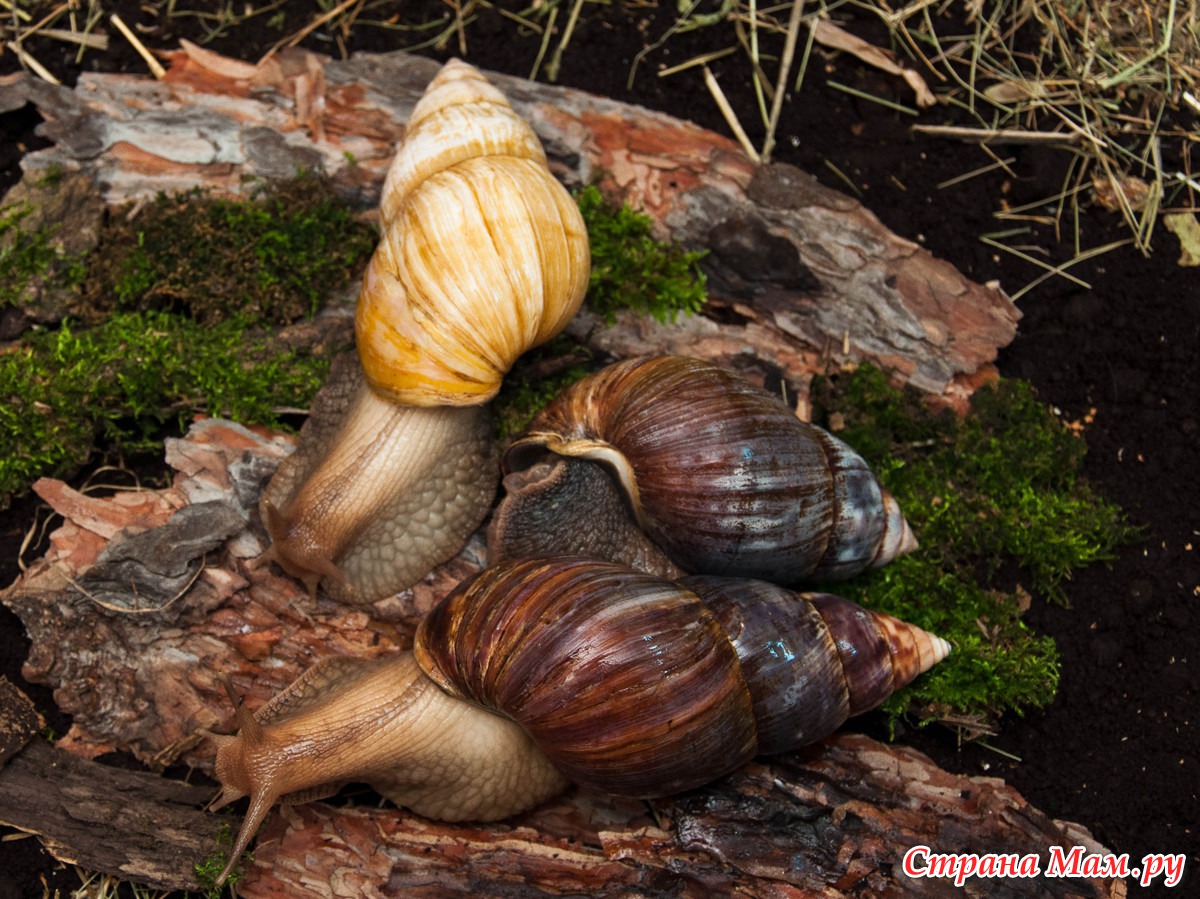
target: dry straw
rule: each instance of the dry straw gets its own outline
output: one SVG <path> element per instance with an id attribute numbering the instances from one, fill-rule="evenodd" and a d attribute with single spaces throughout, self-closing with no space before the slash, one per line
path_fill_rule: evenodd
<path id="1" fill-rule="evenodd" d="M 678 0 L 678 14 L 658 36 L 650 35 L 628 69 L 631 86 L 645 60 L 680 34 L 705 28 L 725 45 L 658 71 L 659 76 L 699 79 L 749 156 L 769 162 L 790 103 L 803 103 L 802 86 L 820 67 L 811 64 L 818 54 L 846 54 L 903 82 L 901 103 L 828 78 L 824 85 L 914 117 L 913 130 L 930 138 L 975 142 L 992 162 L 944 183 L 945 188 L 999 167 L 1014 176 L 1013 161 L 999 162 L 1005 144 L 1035 144 L 1061 148 L 1072 157 L 1060 191 L 1025 209 L 997 213 L 1006 221 L 1051 223 L 1059 237 L 1073 242 L 1079 262 L 1085 250 L 1080 228 L 1082 206 L 1096 202 L 1120 213 L 1134 245 L 1147 254 L 1162 213 L 1188 217 L 1197 212 L 1200 184 L 1190 162 L 1200 141 L 1200 0 L 916 0 L 896 9 L 883 0 L 722 0 L 718 3 Z M 556 80 L 582 23 L 605 0 L 537 0 L 516 11 L 485 0 L 446 0 L 448 15 L 413 22 L 389 0 L 322 0 L 304 25 L 283 36 L 271 52 L 317 34 L 344 56 L 354 30 L 384 29 L 396 47 L 415 50 L 431 47 L 468 54 L 470 28 L 482 11 L 493 11 L 518 32 L 536 35 L 540 44 L 530 76 Z M 138 38 L 138 28 L 125 27 L 102 0 L 28 3 L 0 0 L 0 44 L 40 77 L 54 79 L 30 49 L 34 38 L 75 44 L 78 56 L 107 50 L 106 22 L 122 32 L 158 75 L 162 68 Z M 177 18 L 199 22 L 209 42 L 252 20 L 283 21 L 284 0 L 217 5 L 159 0 L 143 4 L 142 12 L 168 29 Z M 728 79 L 744 73 L 752 83 L 755 100 L 750 108 L 734 109 L 717 83 L 719 73 Z M 885 25 L 891 46 L 876 46 L 856 35 L 869 18 Z"/>

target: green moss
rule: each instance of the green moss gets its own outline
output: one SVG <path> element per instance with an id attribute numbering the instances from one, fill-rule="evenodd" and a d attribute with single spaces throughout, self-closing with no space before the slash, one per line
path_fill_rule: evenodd
<path id="1" fill-rule="evenodd" d="M 680 313 L 692 314 L 700 310 L 706 301 L 706 280 L 698 265 L 707 252 L 686 250 L 680 245 L 658 241 L 651 235 L 651 217 L 626 205 L 617 207 L 607 203 L 596 186 L 590 186 L 578 193 L 577 200 L 587 226 L 593 263 L 586 304 L 611 323 L 619 310 L 628 308 L 666 323 L 675 320 Z"/>
<path id="2" fill-rule="evenodd" d="M 42 289 L 74 290 L 82 282 L 85 271 L 82 260 L 64 255 L 53 245 L 54 229 L 43 227 L 31 229 L 21 227 L 23 220 L 29 216 L 31 208 L 24 204 L 14 204 L 0 208 L 0 308 L 19 306 L 26 301 L 30 288 L 36 285 Z"/>
<path id="3" fill-rule="evenodd" d="M 587 347 L 577 343 L 567 336 L 561 334 L 545 344 L 523 355 L 504 379 L 494 405 L 498 439 L 502 441 L 519 434 L 539 411 L 564 389 L 584 377 L 594 369 L 593 355 Z"/>
<path id="4" fill-rule="evenodd" d="M 65 475 L 83 463 L 100 437 L 121 451 L 157 448 L 164 428 L 183 430 L 195 412 L 219 415 L 246 422 L 278 423 L 276 408 L 306 403 L 326 376 L 328 359 L 284 349 L 248 331 L 243 323 L 230 320 L 209 327 L 167 312 L 117 313 L 104 323 L 78 333 L 65 324 L 59 331 L 38 333 L 24 345 L 0 356 L 0 495 L 20 492 L 41 475 Z"/>
<path id="5" fill-rule="evenodd" d="M 227 863 L 234 840 L 234 833 L 230 824 L 222 824 L 218 829 L 214 847 L 204 861 L 195 865 L 193 869 L 205 895 L 211 899 L 224 895 L 227 890 L 234 890 L 241 878 L 243 865 L 253 861 L 253 854 L 248 851 L 244 853 L 239 863 L 231 872 L 224 886 L 217 886 L 216 880 Z"/>
<path id="6" fill-rule="evenodd" d="M 41 476 L 64 476 L 83 464 L 99 441 L 120 452 L 157 448 L 165 431 L 182 431 L 197 412 L 271 425 L 280 423 L 276 409 L 306 405 L 326 375 L 329 358 L 290 350 L 262 336 L 262 329 L 313 313 L 326 298 L 348 285 L 370 253 L 375 239 L 322 178 L 306 175 L 264 187 L 253 200 L 221 200 L 195 192 L 157 199 L 131 223 L 123 215 L 110 216 L 87 266 L 82 319 L 53 331 L 36 331 L 0 355 L 0 504 Z M 20 234 L 21 209 L 0 218 L 0 233 L 7 229 L 15 236 L 0 253 L 0 292 L 18 282 L 13 270 L 44 281 L 63 264 L 46 233 Z M 69 273 L 82 282 L 83 264 L 75 260 Z"/>
<path id="7" fill-rule="evenodd" d="M 328 296 L 358 272 L 372 251 L 376 239 L 371 229 L 355 221 L 349 207 L 336 196 L 328 180 L 305 173 L 294 179 L 266 184 L 251 200 L 220 199 L 195 191 L 178 195 L 161 195 L 131 221 L 114 215 L 94 257 L 87 288 L 89 303 L 102 312 L 113 304 L 121 311 L 168 309 L 208 324 L 236 316 L 264 323 L 285 324 L 314 313 Z"/>
<path id="8" fill-rule="evenodd" d="M 1005 712 L 1045 706 L 1053 699 L 1058 677 L 1058 657 L 1051 639 L 1033 634 L 1019 619 L 1028 594 L 1019 586 L 1007 593 L 987 586 L 1002 566 L 1016 566 L 1036 594 L 1063 602 L 1062 584 L 1076 568 L 1112 557 L 1115 548 L 1136 535 L 1117 507 L 1097 496 L 1079 474 L 1086 445 L 1064 428 L 1024 382 L 1004 380 L 977 393 L 967 416 L 930 412 L 915 395 L 894 389 L 879 370 L 864 366 L 832 383 L 819 383 L 814 392 L 819 408 L 836 410 L 842 421 L 837 435 L 859 451 L 895 495 L 922 543 L 919 550 L 874 573 L 837 586 L 842 595 L 920 625 L 950 640 L 955 648 L 952 656 L 884 706 L 893 717 L 915 703 L 929 714 L 991 720 Z"/>

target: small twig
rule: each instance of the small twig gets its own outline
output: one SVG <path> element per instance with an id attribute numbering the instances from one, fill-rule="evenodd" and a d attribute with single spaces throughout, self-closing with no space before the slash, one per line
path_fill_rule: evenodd
<path id="1" fill-rule="evenodd" d="M 976 177 L 999 169 L 1003 169 L 1011 174 L 1011 170 L 1007 167 L 1015 161 L 1017 157 L 1008 157 L 1007 159 L 999 160 L 943 181 L 935 185 L 939 189 L 945 189 Z"/>
<path id="2" fill-rule="evenodd" d="M 57 85 L 62 83 L 43 66 L 16 41 L 10 41 L 5 44 L 14 54 L 23 65 L 31 70 L 37 75 L 49 83 Z"/>
<path id="3" fill-rule="evenodd" d="M 1061 144 L 1073 147 L 1081 141 L 1082 135 L 1077 132 L 1068 133 L 1031 131 L 1022 129 L 1010 129 L 978 128 L 963 126 L 919 125 L 912 126 L 913 131 L 934 136 L 954 138 L 968 142 L 986 142 L 1020 144 Z"/>
<path id="4" fill-rule="evenodd" d="M 546 69 L 546 75 L 549 81 L 556 82 L 561 65 L 563 56 L 572 36 L 585 0 L 574 0 L 568 20 L 562 36 Z"/>
<path id="5" fill-rule="evenodd" d="M 166 70 L 125 23 L 117 13 L 113 13 L 109 18 L 112 23 L 130 43 L 147 64 L 154 77 L 159 80 L 165 77 Z"/>
<path id="6" fill-rule="evenodd" d="M 27 11 L 18 6 L 14 6 L 9 0 L 0 0 L 0 5 L 14 14 L 19 19 L 26 22 L 30 21 L 32 17 Z"/>
<path id="7" fill-rule="evenodd" d="M 825 85 L 848 94 L 915 117 L 919 115 L 918 111 L 899 103 L 894 102 L 831 80 L 826 80 Z"/>
<path id="8" fill-rule="evenodd" d="M 529 77 L 530 81 L 536 80 L 538 70 L 548 48 L 549 42 L 553 33 L 553 28 L 559 9 L 556 4 L 550 11 L 547 23 L 542 36 L 542 40 Z"/>
<path id="9" fill-rule="evenodd" d="M 340 4 L 315 19 L 292 35 L 274 44 L 259 61 L 260 66 L 272 57 L 282 48 L 296 46 L 315 30 L 342 13 L 360 0 L 344 0 Z"/>
<path id="10" fill-rule="evenodd" d="M 658 77 L 666 77 L 697 66 L 706 64 L 737 52 L 737 47 L 727 47 L 727 48 L 699 55 L 679 64 L 662 69 L 657 73 Z"/>
<path id="11" fill-rule="evenodd" d="M 777 81 L 762 151 L 763 162 L 769 162 L 775 143 L 775 135 L 780 117 L 788 80 L 794 56 L 804 4 L 804 0 L 792 0 L 792 7 Z"/>
<path id="12" fill-rule="evenodd" d="M 54 28 L 44 28 L 39 32 L 40 36 L 58 40 L 68 43 L 74 43 L 92 49 L 103 51 L 108 50 L 109 42 L 107 34 L 101 33 L 94 34 L 85 32 Z"/>
<path id="13" fill-rule="evenodd" d="M 734 135 L 748 157 L 757 164 L 762 161 L 748 138 L 728 100 L 710 69 L 706 64 L 703 68 L 705 84 Z"/>

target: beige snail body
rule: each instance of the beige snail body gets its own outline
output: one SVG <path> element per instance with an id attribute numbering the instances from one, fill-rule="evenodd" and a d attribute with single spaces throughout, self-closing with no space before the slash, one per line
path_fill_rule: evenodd
<path id="1" fill-rule="evenodd" d="M 440 70 L 415 108 L 402 145 L 390 169 L 381 203 L 382 237 L 365 274 L 356 312 L 356 344 L 361 367 L 352 389 L 333 387 L 331 406 L 293 459 L 286 460 L 260 505 L 278 563 L 314 591 L 320 582 L 336 597 L 351 602 L 372 602 L 410 585 L 458 550 L 488 511 L 499 477 L 485 403 L 495 395 L 505 373 L 520 354 L 564 328 L 583 300 L 590 268 L 586 229 L 575 202 L 551 174 L 538 139 L 500 93 L 471 66 L 452 60 Z"/>
<path id="2" fill-rule="evenodd" d="M 332 660 L 310 671 L 253 717 L 241 711 L 237 737 L 219 737 L 216 773 L 224 785 L 223 802 L 250 794 L 252 802 L 233 854 L 240 855 L 273 802 L 285 796 L 308 798 L 346 781 L 365 781 L 398 803 L 433 818 L 490 820 L 515 814 L 548 799 L 571 781 L 598 791 L 638 797 L 664 796 L 695 787 L 735 770 L 757 754 L 782 752 L 831 734 L 849 716 L 872 708 L 949 653 L 948 643 L 918 628 L 827 594 L 801 594 L 763 582 L 701 576 L 673 582 L 611 563 L 574 556 L 508 562 L 483 571 L 460 584 L 419 626 L 413 650 L 372 660 Z"/>
<path id="3" fill-rule="evenodd" d="M 505 454 L 505 497 L 494 516 L 488 537 L 491 560 L 555 552 L 575 552 L 622 560 L 652 572 L 670 574 L 672 566 L 687 572 L 758 578 L 784 584 L 845 579 L 915 549 L 916 541 L 897 503 L 856 452 L 829 433 L 797 419 L 781 401 L 732 372 L 705 361 L 676 355 L 620 361 L 574 384 L 552 401 Z M 633 526 L 597 528 L 596 521 L 622 518 L 628 508 Z"/>

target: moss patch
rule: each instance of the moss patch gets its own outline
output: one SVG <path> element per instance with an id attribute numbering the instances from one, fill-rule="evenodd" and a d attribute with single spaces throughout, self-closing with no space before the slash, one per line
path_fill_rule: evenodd
<path id="1" fill-rule="evenodd" d="M 284 324 L 315 313 L 330 293 L 343 284 L 372 250 L 377 238 L 372 229 L 354 220 L 351 209 L 336 196 L 329 181 L 312 173 L 293 179 L 265 184 L 250 201 L 213 197 L 198 191 L 158 197 L 130 221 L 120 214 L 112 216 L 90 265 L 85 296 L 91 310 L 102 314 L 112 308 L 125 311 L 168 310 L 207 324 L 235 317 L 265 324 Z"/>
<path id="2" fill-rule="evenodd" d="M 498 439 L 502 441 L 514 437 L 526 428 L 535 415 L 564 389 L 584 377 L 596 368 L 592 351 L 563 333 L 544 344 L 523 355 L 504 379 L 494 405 Z"/>
<path id="3" fill-rule="evenodd" d="M 243 322 L 231 320 L 208 326 L 168 312 L 121 312 L 94 328 L 75 332 L 68 324 L 53 332 L 41 332 L 0 358 L 0 495 L 20 492 L 41 475 L 66 475 L 84 462 L 100 438 L 123 452 L 157 448 L 165 427 L 181 431 L 196 412 L 248 422 L 278 424 L 277 407 L 306 404 L 325 378 L 329 359 L 282 348 L 265 338 L 251 334 Z"/>
<path id="4" fill-rule="evenodd" d="M 18 306 L 27 301 L 31 292 L 40 292 L 48 289 L 75 290 L 82 282 L 86 272 L 82 259 L 61 253 L 54 244 L 55 229 L 47 226 L 29 227 L 26 221 L 33 210 L 27 204 L 19 203 L 0 207 L 0 308 Z"/>
<path id="5" fill-rule="evenodd" d="M 51 331 L 35 331 L 0 355 L 0 505 L 41 476 L 65 476 L 84 463 L 99 441 L 121 453 L 158 447 L 165 431 L 181 431 L 195 414 L 218 415 L 245 422 L 279 425 L 278 408 L 306 405 L 327 374 L 328 357 L 290 349 L 264 336 L 268 329 L 313 314 L 322 303 L 357 278 L 374 245 L 374 236 L 321 178 L 303 174 L 296 179 L 267 185 L 250 200 L 219 199 L 196 192 L 159 198 L 131 222 L 121 215 L 110 216 L 95 251 L 69 271 L 82 282 L 85 264 L 84 318 Z M 63 264 L 46 234 L 17 234 L 20 254 L 8 256 L 30 278 L 45 278 Z M 20 225 L 19 213 L 9 213 L 10 229 Z"/>
<path id="6" fill-rule="evenodd" d="M 686 250 L 679 244 L 662 242 L 652 236 L 651 217 L 626 205 L 616 206 L 607 202 L 596 186 L 588 186 L 576 196 L 588 230 L 592 257 L 591 275 L 586 304 L 611 323 L 619 310 L 627 308 L 665 322 L 674 321 L 678 315 L 698 312 L 706 300 L 706 280 L 698 265 L 707 252 Z"/>
<path id="7" fill-rule="evenodd" d="M 893 718 L 915 703 L 928 714 L 989 721 L 1005 712 L 1045 706 L 1053 699 L 1058 679 L 1058 657 L 1051 639 L 1033 634 L 1019 619 L 1030 598 L 1024 588 L 993 589 L 990 584 L 1003 566 L 1016 568 L 1033 592 L 1054 601 L 1063 601 L 1062 583 L 1076 568 L 1113 557 L 1115 548 L 1137 536 L 1118 508 L 1097 496 L 1079 475 L 1085 442 L 1064 428 L 1024 382 L 1003 380 L 978 392 L 966 417 L 928 411 L 915 394 L 894 389 L 879 370 L 866 366 L 815 387 L 819 423 L 829 428 L 831 417 L 838 435 L 862 454 L 899 502 L 921 542 L 920 550 L 878 571 L 838 586 L 837 592 L 935 632 L 955 644 L 952 656 L 884 706 Z"/>

